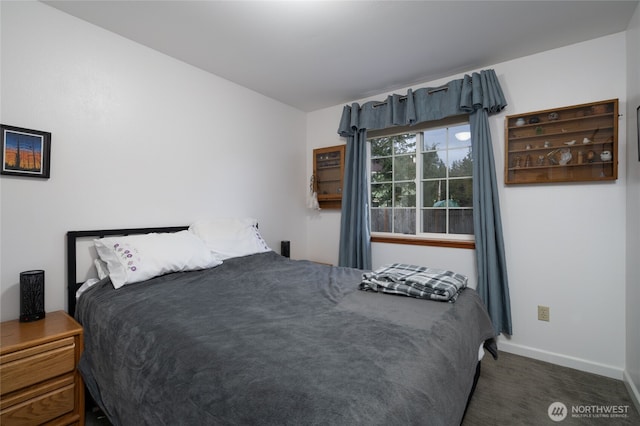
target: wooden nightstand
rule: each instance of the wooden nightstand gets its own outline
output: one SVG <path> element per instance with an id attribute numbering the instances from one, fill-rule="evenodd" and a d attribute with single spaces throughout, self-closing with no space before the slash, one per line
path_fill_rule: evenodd
<path id="1" fill-rule="evenodd" d="M 49 425 L 84 425 L 84 386 L 77 367 L 83 348 L 83 331 L 81 326 L 63 311 L 48 313 L 44 319 L 32 322 L 22 323 L 16 320 L 1 323 L 0 358 L 0 424 L 8 426 L 13 425 L 33 425 L 45 423 Z"/>

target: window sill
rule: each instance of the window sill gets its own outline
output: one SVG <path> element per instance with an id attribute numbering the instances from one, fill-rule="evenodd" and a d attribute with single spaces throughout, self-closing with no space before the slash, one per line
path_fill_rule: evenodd
<path id="1" fill-rule="evenodd" d="M 453 248 L 471 249 L 475 249 L 475 241 L 451 240 L 443 240 L 419 238 L 380 236 L 371 236 L 371 242 L 382 243 L 399 244 L 412 245 L 429 246 Z"/>

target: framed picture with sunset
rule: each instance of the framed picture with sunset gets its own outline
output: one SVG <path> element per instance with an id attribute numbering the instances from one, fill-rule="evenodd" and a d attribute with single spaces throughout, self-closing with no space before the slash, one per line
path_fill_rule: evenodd
<path id="1" fill-rule="evenodd" d="M 2 167 L 0 171 L 0 174 L 29 177 L 46 178 L 50 178 L 50 157 L 51 133 L 47 132 L 0 124 L 1 135 L 2 139 L 1 160 Z"/>

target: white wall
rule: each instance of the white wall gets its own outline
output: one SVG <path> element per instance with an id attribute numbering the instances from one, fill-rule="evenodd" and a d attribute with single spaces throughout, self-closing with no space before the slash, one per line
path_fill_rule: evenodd
<path id="1" fill-rule="evenodd" d="M 292 256 L 304 257 L 305 237 L 305 147 L 305 114 L 261 95 L 173 59 L 37 2 L 1 2 L 1 123 L 52 132 L 51 179 L 43 180 L 2 176 L 0 238 L 1 320 L 17 318 L 19 310 L 19 271 L 44 268 L 46 275 L 45 309 L 49 311 L 66 308 L 65 232 L 70 230 L 189 224 L 197 219 L 218 216 L 256 216 L 267 243 L 278 252 L 280 239 L 292 240 Z"/>
<path id="2" fill-rule="evenodd" d="M 512 186 L 504 186 L 504 118 L 508 115 L 614 98 L 620 99 L 620 111 L 626 111 L 626 45 L 625 32 L 487 67 L 495 69 L 509 104 L 503 113 L 490 117 L 505 236 L 514 333 L 510 339 L 500 338 L 501 349 L 621 379 L 625 361 L 625 233 L 626 161 L 619 162 L 619 177 L 617 182 Z M 403 261 L 450 268 L 475 277 L 475 260 L 472 250 L 425 247 L 409 247 L 375 243 L 372 248 L 374 268 L 386 262 Z M 339 213 L 322 211 L 308 220 L 309 257 L 337 262 Z M 343 106 L 339 105 L 308 114 L 307 134 L 308 158 L 312 148 L 345 143 L 336 133 Z M 619 159 L 626 159 L 626 114 L 619 119 Z M 538 304 L 549 306 L 551 322 L 537 321 Z M 435 87 L 462 75 L 452 76 L 412 87 Z M 386 93 L 359 101 L 386 98 Z M 306 172 L 310 175 L 311 166 L 308 160 Z"/>
<path id="3" fill-rule="evenodd" d="M 640 331 L 638 326 L 640 322 L 640 310 L 638 306 L 640 302 L 640 236 L 640 181 L 639 140 L 637 119 L 628 119 L 627 124 L 628 139 L 629 143 L 627 161 L 628 168 L 627 191 L 627 245 L 626 249 L 627 263 L 626 292 L 626 357 L 625 380 L 635 400 L 636 407 L 640 412 Z M 627 70 L 628 102 L 626 112 L 627 117 L 633 117 L 636 113 L 636 109 L 640 104 L 640 7 L 637 7 L 627 31 Z"/>
<path id="4" fill-rule="evenodd" d="M 339 250 L 338 245 L 340 229 L 340 210 L 332 209 L 323 209 L 319 211 L 307 210 L 307 250 L 308 258 L 312 260 L 337 265 Z M 345 144 L 344 138 L 339 137 L 337 132 L 342 106 L 337 106 L 332 108 L 321 110 L 307 114 L 307 123 L 306 138 L 308 150 L 306 157 L 307 183 L 307 192 L 309 192 L 310 177 L 313 173 L 312 150 L 316 148 Z"/>
<path id="5" fill-rule="evenodd" d="M 503 349 L 619 378 L 624 365 L 624 338 L 625 221 L 626 163 L 619 160 L 619 181 L 613 182 L 502 188 L 502 204 L 511 287 L 514 336 L 508 341 L 502 340 Z M 503 64 L 499 70 L 510 104 L 508 114 L 614 98 L 619 98 L 622 113 L 626 108 L 625 34 L 621 33 Z M 626 159 L 626 114 L 619 119 L 619 159 Z M 536 308 L 538 304 L 551 307 L 550 323 L 536 321 Z M 500 152 L 504 154 L 504 135 L 500 134 Z"/>

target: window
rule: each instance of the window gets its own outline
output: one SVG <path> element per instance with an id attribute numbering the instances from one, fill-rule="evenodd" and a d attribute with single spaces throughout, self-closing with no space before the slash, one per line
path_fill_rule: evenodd
<path id="1" fill-rule="evenodd" d="M 370 137 L 370 175 L 371 231 L 380 235 L 409 235 L 423 238 L 473 240 L 472 173 L 471 140 L 469 124 L 465 123 L 390 135 Z"/>

